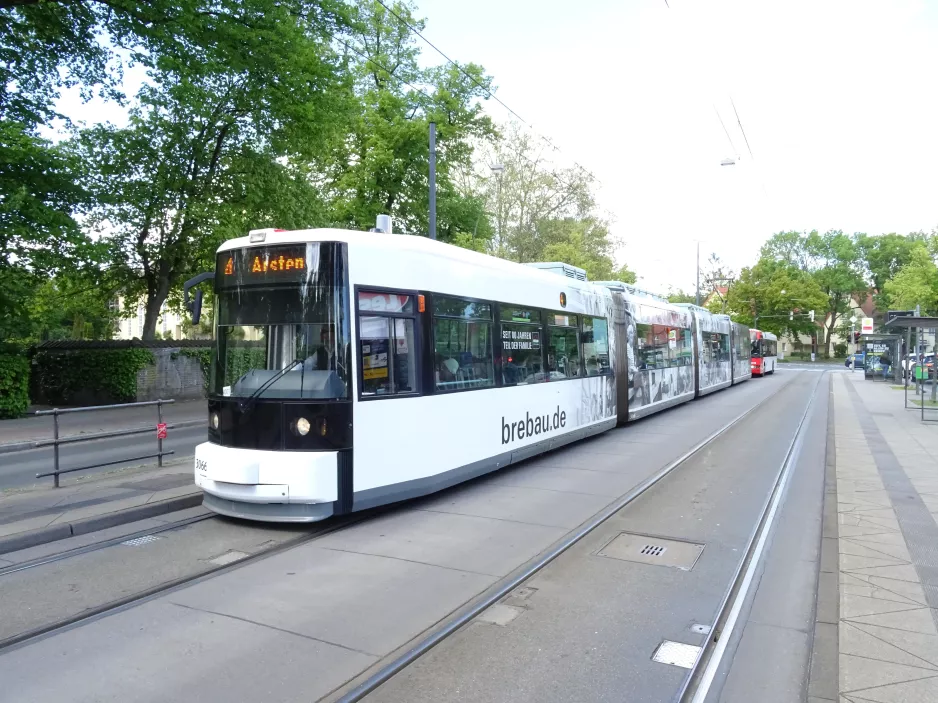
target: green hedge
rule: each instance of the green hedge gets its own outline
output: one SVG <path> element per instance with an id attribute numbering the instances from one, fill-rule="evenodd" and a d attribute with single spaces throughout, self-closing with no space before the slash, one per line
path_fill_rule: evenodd
<path id="1" fill-rule="evenodd" d="M 77 398 L 83 403 L 92 402 L 132 402 L 136 400 L 137 388 L 137 372 L 154 362 L 153 354 L 147 349 L 93 349 L 70 351 L 37 351 L 33 357 L 33 381 L 34 397 L 50 404 L 73 404 Z"/>
<path id="2" fill-rule="evenodd" d="M 257 342 L 250 345 L 241 346 L 227 350 L 227 377 L 224 385 L 231 384 L 243 375 L 253 369 L 266 369 L 266 360 L 267 350 L 263 342 Z M 213 349 L 207 348 L 185 348 L 180 350 L 181 355 L 199 360 L 206 390 L 210 392 L 211 374 L 211 365 L 213 354 Z"/>
<path id="3" fill-rule="evenodd" d="M 29 406 L 29 389 L 30 367 L 29 361 L 23 352 L 9 349 L 8 350 L 0 349 L 0 418 L 14 418 L 25 414 Z"/>

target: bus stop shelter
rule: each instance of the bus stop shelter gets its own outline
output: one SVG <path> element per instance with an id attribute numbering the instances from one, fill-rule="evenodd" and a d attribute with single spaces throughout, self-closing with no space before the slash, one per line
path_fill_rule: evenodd
<path id="1" fill-rule="evenodd" d="M 907 353 L 915 353 L 915 365 L 910 364 L 912 373 L 904 374 L 905 398 L 905 408 L 909 408 L 908 394 L 909 378 L 913 377 L 915 384 L 915 394 L 919 396 L 919 400 L 915 401 L 911 409 L 920 410 L 922 421 L 938 421 L 930 418 L 925 418 L 926 403 L 932 404 L 931 410 L 938 408 L 938 383 L 936 383 L 934 362 L 929 365 L 924 363 L 924 358 L 927 353 L 934 353 L 934 348 L 929 350 L 925 348 L 923 331 L 938 329 L 938 317 L 916 315 L 911 311 L 888 311 L 885 324 L 889 330 L 905 331 Z M 913 349 L 911 339 L 912 329 L 916 330 L 917 349 Z M 925 385 L 930 384 L 930 399 L 926 398 Z"/>
<path id="2" fill-rule="evenodd" d="M 864 371 L 866 380 L 877 380 L 886 381 L 893 380 L 898 383 L 901 379 L 903 371 L 902 361 L 903 357 L 902 351 L 903 343 L 901 336 L 894 334 L 866 334 L 860 336 L 860 348 L 864 353 Z M 881 356 L 889 359 L 888 367 L 880 363 Z"/>

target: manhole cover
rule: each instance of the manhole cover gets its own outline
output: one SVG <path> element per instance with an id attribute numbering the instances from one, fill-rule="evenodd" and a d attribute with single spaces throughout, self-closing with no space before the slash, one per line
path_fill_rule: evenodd
<path id="1" fill-rule="evenodd" d="M 653 661 L 660 663 L 691 669 L 694 665 L 702 647 L 666 640 L 661 643 L 652 656 Z"/>
<path id="2" fill-rule="evenodd" d="M 672 567 L 688 571 L 693 568 L 704 548 L 702 544 L 666 538 L 623 532 L 616 536 L 598 552 L 599 556 L 640 563 Z"/>

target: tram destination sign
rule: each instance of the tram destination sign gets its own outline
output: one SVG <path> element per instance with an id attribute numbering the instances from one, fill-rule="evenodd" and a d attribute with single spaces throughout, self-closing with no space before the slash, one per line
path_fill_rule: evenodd
<path id="1" fill-rule="evenodd" d="M 239 250 L 233 250 L 220 253 L 217 258 L 215 280 L 217 289 L 246 285 L 266 284 L 280 282 L 303 281 L 308 277 L 307 244 L 296 245 L 261 247 L 252 247 Z"/>

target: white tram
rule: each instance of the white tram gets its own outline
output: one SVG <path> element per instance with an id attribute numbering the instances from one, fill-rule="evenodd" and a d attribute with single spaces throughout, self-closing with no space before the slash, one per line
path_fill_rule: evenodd
<path id="1" fill-rule="evenodd" d="M 196 447 L 195 476 L 207 507 L 224 515 L 268 521 L 313 521 L 433 492 L 736 382 L 731 323 L 700 308 L 678 307 L 617 282 L 593 284 L 579 270 L 563 265 L 521 265 L 416 236 L 320 229 L 297 231 L 258 230 L 219 247 L 214 275 L 216 341 L 210 382 L 208 442 Z M 202 300 L 199 293 L 191 307 L 196 318 Z M 188 289 L 213 274 L 205 274 L 185 284 Z"/>

